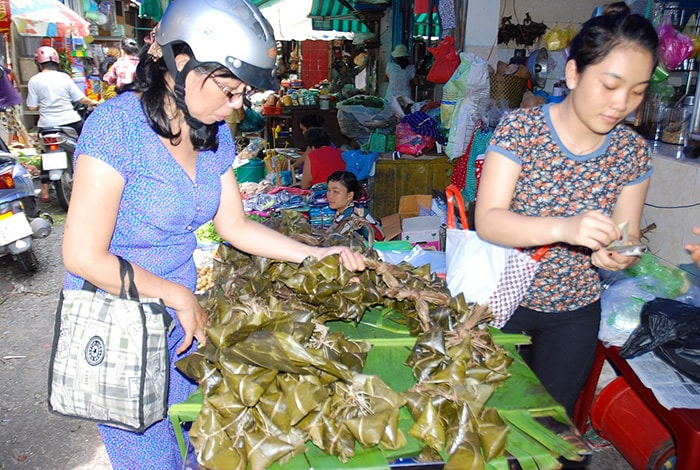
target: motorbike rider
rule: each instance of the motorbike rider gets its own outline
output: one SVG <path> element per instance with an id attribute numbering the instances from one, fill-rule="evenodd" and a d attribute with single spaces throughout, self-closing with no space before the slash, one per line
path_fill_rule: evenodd
<path id="1" fill-rule="evenodd" d="M 207 316 L 194 293 L 197 275 L 193 255 L 196 244 L 195 229 L 212 219 L 218 235 L 240 250 L 267 258 L 299 262 L 310 256 L 320 259 L 337 254 L 346 268 L 354 271 L 364 268 L 363 259 L 347 247 L 322 247 L 303 244 L 246 217 L 239 188 L 232 168 L 236 145 L 224 119 L 241 106 L 251 87 L 278 90 L 274 69 L 276 46 L 271 26 L 249 0 L 176 0 L 167 7 L 150 49 L 142 53 L 131 90 L 126 91 L 100 105 L 88 119 L 75 151 L 77 157 L 71 202 L 65 224 L 63 256 L 67 272 L 64 289 L 80 289 L 85 280 L 112 294 L 118 294 L 121 284 L 118 254 L 134 267 L 134 282 L 141 296 L 161 299 L 173 317 L 174 329 L 168 338 L 171 362 L 167 397 L 170 405 L 184 401 L 198 387 L 173 365 L 197 344 L 205 344 Z M 171 424 L 163 419 L 139 434 L 104 425 L 98 426 L 113 469 L 182 469 L 183 463 Z"/>
<path id="2" fill-rule="evenodd" d="M 29 79 L 28 86 L 28 92 L 26 100 L 27 109 L 31 111 L 39 111 L 38 129 L 40 134 L 45 129 L 60 126 L 73 127 L 79 136 L 83 123 L 82 118 L 74 108 L 74 102 L 79 102 L 88 106 L 96 106 L 98 102 L 87 97 L 78 87 L 69 75 L 61 71 L 59 67 L 60 62 L 58 53 L 54 48 L 47 46 L 41 46 L 35 50 L 34 58 L 40 72 Z M 48 174 L 42 173 L 41 179 L 42 185 L 40 200 L 44 202 L 50 202 Z"/>

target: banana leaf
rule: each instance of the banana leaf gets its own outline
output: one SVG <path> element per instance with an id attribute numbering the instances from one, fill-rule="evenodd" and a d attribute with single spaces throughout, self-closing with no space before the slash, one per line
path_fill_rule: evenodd
<path id="1" fill-rule="evenodd" d="M 243 341 L 228 348 L 222 353 L 222 360 L 235 361 L 281 371 L 299 374 L 306 374 L 314 367 L 348 381 L 351 377 L 351 373 L 346 367 L 310 353 L 290 336 L 274 332 L 259 330 L 250 333 Z"/>

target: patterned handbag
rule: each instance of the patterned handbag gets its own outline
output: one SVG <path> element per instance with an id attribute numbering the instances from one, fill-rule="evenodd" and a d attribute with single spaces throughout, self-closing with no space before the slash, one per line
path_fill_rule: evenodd
<path id="1" fill-rule="evenodd" d="M 467 301 L 489 305 L 493 318 L 489 325 L 499 328 L 503 327 L 518 307 L 528 290 L 539 266 L 539 262 L 549 249 L 549 245 L 539 247 L 531 257 L 519 249 L 496 245 L 481 239 L 474 230 L 469 230 L 463 200 L 459 189 L 453 185 L 446 187 L 447 200 L 446 267 L 447 286 L 453 296 L 461 293 Z M 462 228 L 457 228 L 454 213 L 455 204 L 459 212 Z"/>
<path id="2" fill-rule="evenodd" d="M 166 417 L 169 379 L 169 357 L 167 337 L 172 321 L 161 300 L 140 298 L 134 282 L 133 267 L 126 261 L 119 257 L 122 284 L 119 296 L 98 292 L 95 286 L 86 281 L 81 290 L 62 290 L 57 308 L 48 382 L 49 410 L 60 415 L 85 419 L 136 432 L 141 432 L 156 422 Z"/>

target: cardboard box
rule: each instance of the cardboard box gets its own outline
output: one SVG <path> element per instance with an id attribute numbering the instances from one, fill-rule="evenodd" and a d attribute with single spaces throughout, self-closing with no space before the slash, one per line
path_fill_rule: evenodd
<path id="1" fill-rule="evenodd" d="M 439 216 L 420 216 L 407 218 L 402 220 L 402 228 L 401 239 L 413 243 L 428 243 L 435 242 L 439 245 L 441 220 Z"/>
<path id="2" fill-rule="evenodd" d="M 384 234 L 386 240 L 391 240 L 400 236 L 402 232 L 402 227 L 401 223 L 403 219 L 420 216 L 422 211 L 424 214 L 430 212 L 432 203 L 432 196 L 428 195 L 405 195 L 400 198 L 398 212 L 381 218 L 382 227 Z"/>
<path id="3" fill-rule="evenodd" d="M 423 208 L 423 212 L 427 212 L 428 214 L 422 214 L 424 215 L 428 215 L 432 206 L 432 195 L 404 195 L 400 199 L 398 212 L 402 219 L 413 217 L 421 216 L 421 208 Z"/>

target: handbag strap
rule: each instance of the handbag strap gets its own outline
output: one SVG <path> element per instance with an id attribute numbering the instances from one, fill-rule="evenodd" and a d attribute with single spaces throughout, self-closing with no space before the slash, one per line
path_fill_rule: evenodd
<path id="1" fill-rule="evenodd" d="M 459 211 L 462 227 L 465 231 L 469 229 L 463 200 L 461 193 L 456 185 L 452 184 L 445 189 L 447 200 L 447 217 L 446 228 L 451 229 L 455 229 L 456 227 L 455 223 L 454 206 L 456 205 Z M 551 244 L 547 244 L 539 247 L 532 255 L 532 259 L 538 262 L 544 257 L 551 247 Z"/>
<path id="2" fill-rule="evenodd" d="M 134 273 L 133 268 L 130 263 L 119 256 L 117 256 L 120 266 L 121 287 L 119 296 L 123 299 L 128 299 L 139 300 L 139 294 L 134 281 Z M 127 280 L 128 282 L 128 297 L 127 295 Z"/>
<path id="3" fill-rule="evenodd" d="M 463 200 L 461 193 L 457 186 L 451 183 L 445 190 L 447 199 L 447 217 L 446 228 L 451 229 L 456 229 L 454 210 L 456 204 L 459 211 L 460 220 L 462 225 L 462 229 L 469 230 L 469 227 Z"/>

